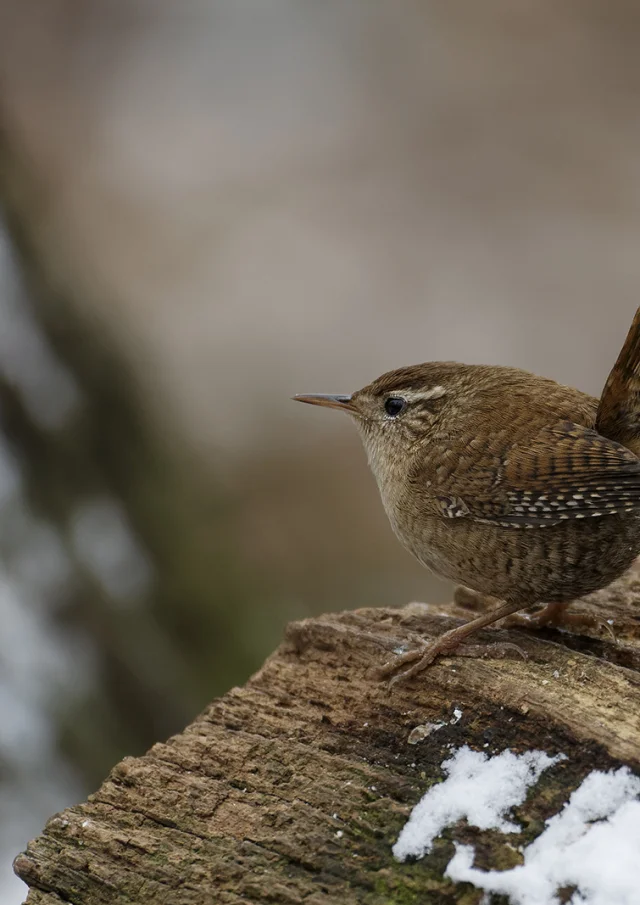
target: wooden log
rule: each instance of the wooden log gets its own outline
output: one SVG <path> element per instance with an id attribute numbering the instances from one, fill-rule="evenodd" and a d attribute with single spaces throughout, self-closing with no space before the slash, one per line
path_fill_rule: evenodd
<path id="1" fill-rule="evenodd" d="M 281 646 L 246 684 L 212 703 L 183 733 L 153 747 L 144 757 L 124 759 L 90 799 L 55 816 L 15 862 L 16 873 L 31 887 L 27 905 L 110 905 L 130 902 L 159 905 L 303 903 L 310 905 L 417 903 L 480 903 L 483 892 L 443 876 L 456 840 L 476 845 L 476 866 L 505 869 L 523 858 L 517 849 L 539 835 L 545 819 L 558 811 L 591 770 L 640 764 L 640 575 L 634 570 L 615 585 L 573 606 L 574 611 L 595 614 L 601 624 L 579 635 L 561 631 L 489 630 L 481 637 L 509 639 L 527 651 L 528 659 L 476 660 L 452 656 L 391 693 L 369 673 L 396 648 L 411 645 L 451 627 L 465 612 L 415 604 L 400 610 L 359 610 L 292 623 Z M 441 764 L 453 749 L 463 745 L 489 753 L 536 748 L 568 757 L 545 773 L 524 804 L 514 810 L 522 832 L 507 837 L 496 831 L 480 831 L 462 821 L 444 832 L 424 859 L 402 864 L 393 859 L 391 847 L 413 806 L 430 786 L 442 778 Z M 414 729 L 440 723 L 438 730 Z"/>

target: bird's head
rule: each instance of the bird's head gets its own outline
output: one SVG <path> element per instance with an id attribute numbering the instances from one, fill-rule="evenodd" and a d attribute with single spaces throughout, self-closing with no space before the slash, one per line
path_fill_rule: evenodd
<path id="1" fill-rule="evenodd" d="M 465 382 L 463 377 L 466 366 L 447 362 L 433 362 L 401 368 L 385 373 L 368 385 L 349 395 L 306 394 L 294 396 L 295 400 L 342 411 L 351 416 L 359 429 L 373 470 L 379 480 L 385 471 L 406 464 L 406 457 L 432 433 L 443 412 L 458 395 Z"/>

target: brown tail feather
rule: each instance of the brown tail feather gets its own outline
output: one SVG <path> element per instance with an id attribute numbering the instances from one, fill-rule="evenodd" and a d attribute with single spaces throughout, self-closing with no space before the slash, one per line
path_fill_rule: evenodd
<path id="1" fill-rule="evenodd" d="M 640 308 L 638 308 L 622 349 L 605 385 L 599 405 L 596 420 L 596 429 L 600 434 L 620 443 L 640 457 Z"/>

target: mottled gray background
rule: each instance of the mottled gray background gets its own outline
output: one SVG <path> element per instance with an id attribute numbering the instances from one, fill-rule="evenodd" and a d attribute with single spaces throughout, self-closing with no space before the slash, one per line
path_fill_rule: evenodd
<path id="1" fill-rule="evenodd" d="M 46 0 L 0 0 L 0 202 L 5 213 L 0 251 L 0 732 L 0 902 L 16 905 L 25 893 L 9 863 L 53 811 L 85 796 L 124 753 L 136 753 L 185 724 L 212 696 L 245 679 L 279 640 L 285 621 L 319 611 L 447 596 L 399 547 L 388 528 L 353 428 L 332 413 L 298 407 L 287 399 L 295 391 L 349 392 L 391 367 L 437 358 L 515 364 L 598 393 L 638 303 L 640 283 L 640 11 L 630 0 L 486 0 L 305 0 Z"/>

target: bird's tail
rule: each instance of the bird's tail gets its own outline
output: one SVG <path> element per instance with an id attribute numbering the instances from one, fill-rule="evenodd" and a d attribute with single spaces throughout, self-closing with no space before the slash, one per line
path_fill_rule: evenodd
<path id="1" fill-rule="evenodd" d="M 640 308 L 638 308 L 622 349 L 605 385 L 598 408 L 596 420 L 596 430 L 602 435 L 623 445 L 640 457 Z"/>

